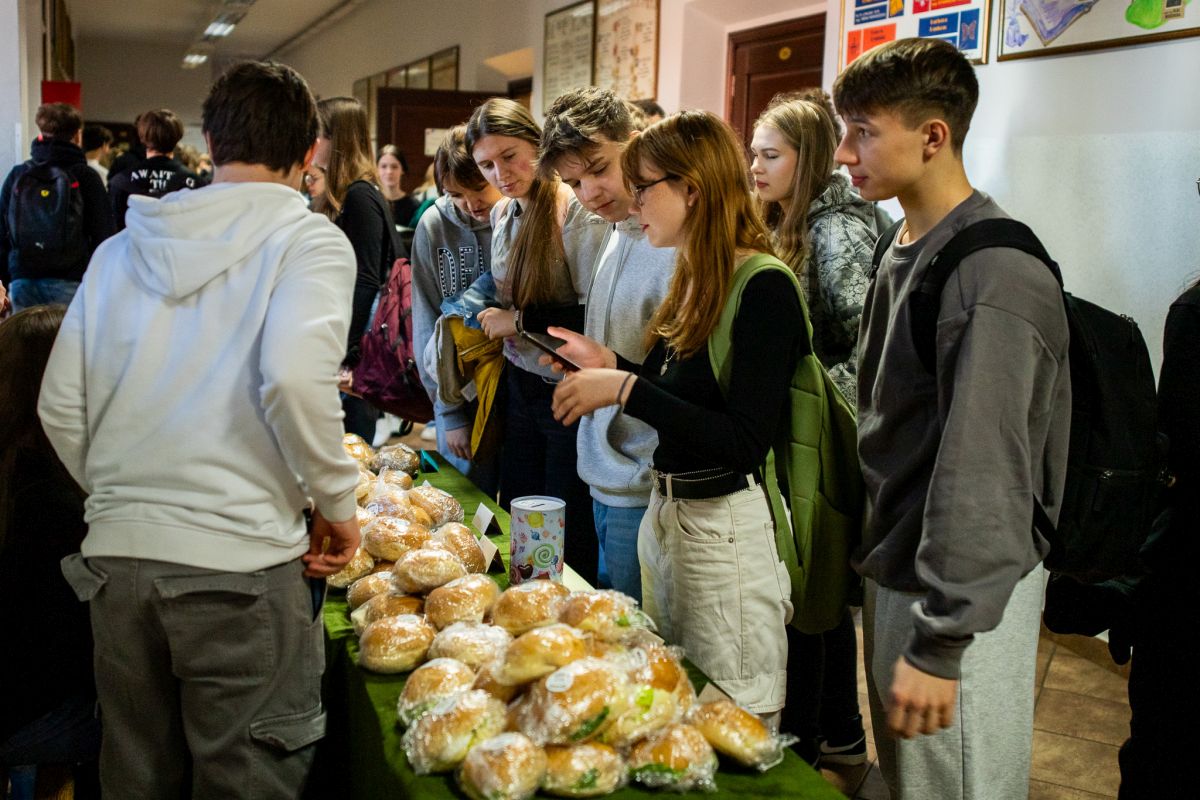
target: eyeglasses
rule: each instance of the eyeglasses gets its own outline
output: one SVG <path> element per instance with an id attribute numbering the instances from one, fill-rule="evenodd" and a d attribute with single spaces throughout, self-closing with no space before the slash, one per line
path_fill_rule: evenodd
<path id="1" fill-rule="evenodd" d="M 643 193 L 648 189 L 662 182 L 670 180 L 677 179 L 679 176 L 668 174 L 660 178 L 644 184 L 635 184 L 632 188 L 633 197 L 635 202 L 640 206 L 643 202 Z"/>
<path id="2" fill-rule="evenodd" d="M 317 182 L 317 181 L 325 179 L 325 172 L 323 168 L 314 166 L 313 168 L 319 171 L 316 175 L 310 172 L 306 172 L 303 176 L 304 185 L 310 186 Z"/>

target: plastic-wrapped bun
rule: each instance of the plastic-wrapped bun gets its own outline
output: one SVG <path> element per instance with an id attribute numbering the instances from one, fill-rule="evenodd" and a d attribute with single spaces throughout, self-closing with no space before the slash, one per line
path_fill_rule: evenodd
<path id="1" fill-rule="evenodd" d="M 645 685 L 632 685 L 629 690 L 631 694 L 623 710 L 615 716 L 599 738 L 603 742 L 624 750 L 646 737 L 670 724 L 680 721 L 684 716 L 675 693 Z"/>
<path id="2" fill-rule="evenodd" d="M 668 788 L 677 791 L 715 791 L 714 776 L 718 766 L 716 753 L 698 729 L 683 723 L 668 726 L 634 746 L 628 757 L 629 774 L 633 780 L 651 787 Z"/>
<path id="3" fill-rule="evenodd" d="M 374 559 L 367 551 L 360 547 L 343 569 L 328 578 L 329 587 L 341 589 L 345 588 L 358 579 L 370 573 L 374 566 Z"/>
<path id="4" fill-rule="evenodd" d="M 359 478 L 355 490 L 356 502 L 360 504 L 364 504 L 368 497 L 375 481 L 375 475 L 364 467 L 360 467 Z"/>
<path id="5" fill-rule="evenodd" d="M 463 522 L 465 515 L 461 504 L 450 494 L 427 483 L 412 489 L 409 496 L 410 502 L 428 513 L 436 526 L 451 522 Z"/>
<path id="6" fill-rule="evenodd" d="M 588 651 L 588 635 L 567 625 L 555 624 L 529 631 L 516 638 L 504 654 L 503 661 L 495 676 L 499 682 L 509 685 L 521 685 L 545 676 L 570 663 L 586 656 Z"/>
<path id="7" fill-rule="evenodd" d="M 580 629 L 592 632 L 597 638 L 610 642 L 617 642 L 627 639 L 633 630 L 653 628 L 653 622 L 639 609 L 634 598 L 614 590 L 596 590 L 572 593 L 560 606 L 559 621 Z"/>
<path id="8" fill-rule="evenodd" d="M 531 580 L 509 588 L 500 595 L 492 609 L 492 622 L 517 636 L 534 628 L 554 623 L 557 619 L 559 604 L 571 592 L 560 583 L 547 580 Z"/>
<path id="9" fill-rule="evenodd" d="M 355 434 L 348 433 L 343 436 L 343 446 L 347 454 L 364 466 L 374 458 L 375 452 L 367 442 L 361 437 Z"/>
<path id="10" fill-rule="evenodd" d="M 498 659 L 483 664 L 478 668 L 472 688 L 482 690 L 502 701 L 508 703 L 516 697 L 520 691 L 522 687 L 508 686 L 500 683 L 496 680 L 494 675 L 501 663 Z"/>
<path id="11" fill-rule="evenodd" d="M 405 552 L 396 561 L 393 571 L 402 590 L 411 593 L 426 593 L 467 574 L 465 567 L 459 559 L 451 553 L 445 551 L 422 548 Z"/>
<path id="12" fill-rule="evenodd" d="M 464 662 L 473 669 L 478 669 L 483 665 L 501 657 L 512 641 L 512 637 L 504 630 L 488 624 L 472 622 L 459 622 L 448 626 L 436 635 L 430 650 L 430 658 L 448 657 Z"/>
<path id="13" fill-rule="evenodd" d="M 742 765 L 765 771 L 783 761 L 783 749 L 795 741 L 794 737 L 773 735 L 758 716 L 726 699 L 698 705 L 692 712 L 689 722 L 699 730 L 716 751 L 735 760 Z"/>
<path id="14" fill-rule="evenodd" d="M 388 591 L 376 595 L 363 604 L 366 625 L 382 619 L 404 615 L 420 615 L 423 611 L 423 600 L 419 597 L 402 593 L 398 591 Z"/>
<path id="15" fill-rule="evenodd" d="M 469 751 L 459 770 L 458 782 L 464 793 L 473 800 L 528 800 L 538 789 L 546 770 L 546 756 L 543 750 L 519 732 L 506 732 L 498 735 L 476 746 Z"/>
<path id="16" fill-rule="evenodd" d="M 376 482 L 371 483 L 364 506 L 370 513 L 378 516 L 393 517 L 399 517 L 415 521 L 414 511 L 407 492 L 396 487 Z"/>
<path id="17" fill-rule="evenodd" d="M 613 747 L 595 742 L 586 742 L 574 745 L 546 747 L 547 767 L 541 788 L 545 793 L 561 797 L 585 798 L 606 795 L 615 791 L 625 783 L 626 769 L 624 760 Z"/>
<path id="18" fill-rule="evenodd" d="M 512 722 L 538 744 L 570 744 L 588 740 L 602 733 L 611 719 L 623 712 L 629 689 L 626 676 L 617 666 L 599 659 L 585 658 L 571 663 L 533 684 L 525 695 L 515 702 L 512 712 Z"/>
<path id="19" fill-rule="evenodd" d="M 413 486 L 413 478 L 406 472 L 395 469 L 385 468 L 378 474 L 377 481 L 382 484 L 405 490 L 410 490 Z"/>
<path id="20" fill-rule="evenodd" d="M 376 516 L 362 507 L 358 507 L 356 510 L 356 518 L 360 528 L 360 530 L 375 518 Z"/>
<path id="21" fill-rule="evenodd" d="M 398 585 L 393 574 L 388 570 L 387 572 L 373 572 L 359 579 L 350 585 L 347 591 L 347 601 L 351 611 L 357 609 L 373 597 L 386 592 L 398 592 Z"/>
<path id="22" fill-rule="evenodd" d="M 426 612 L 428 620 L 438 628 L 442 629 L 456 622 L 482 622 L 494 604 L 500 593 L 498 584 L 486 576 L 477 574 L 470 574 L 452 581 L 431 591 L 426 600 Z"/>
<path id="23" fill-rule="evenodd" d="M 693 707 L 695 700 L 695 690 L 687 673 L 681 662 L 683 650 L 658 643 L 641 643 L 629 649 L 627 662 L 630 666 L 629 677 L 634 683 L 648 686 L 656 690 L 663 690 L 674 694 L 680 710 L 685 713 Z"/>
<path id="24" fill-rule="evenodd" d="M 368 625 L 364 630 L 360 639 L 359 665 L 369 670 L 381 673 L 398 673 L 410 670 L 423 661 L 435 634 L 435 630 L 420 616 L 410 614 L 382 619 Z"/>
<path id="25" fill-rule="evenodd" d="M 420 666 L 408 676 L 397 706 L 398 719 L 402 725 L 407 726 L 437 704 L 462 692 L 470 689 L 475 679 L 475 674 L 468 666 L 457 660 L 446 658 L 434 658 Z"/>
<path id="26" fill-rule="evenodd" d="M 404 553 L 424 547 L 429 542 L 431 534 L 428 528 L 403 518 L 380 516 L 371 521 L 362 532 L 363 545 L 371 555 L 380 560 L 397 561 Z"/>
<path id="27" fill-rule="evenodd" d="M 418 453 L 409 446 L 402 444 L 397 444 L 380 448 L 368 464 L 369 468 L 376 472 L 380 472 L 386 469 L 398 470 L 406 473 L 415 479 L 419 473 L 420 457 Z"/>
<path id="28" fill-rule="evenodd" d="M 431 538 L 431 546 L 436 546 L 444 548 L 455 554 L 464 564 L 470 573 L 482 573 L 486 571 L 488 565 L 484 559 L 484 555 L 476 538 L 470 528 L 459 522 L 449 522 L 441 526 L 434 531 Z"/>
<path id="29" fill-rule="evenodd" d="M 414 771 L 420 775 L 450 771 L 462 761 L 473 747 L 503 732 L 506 722 L 506 708 L 504 703 L 483 691 L 469 690 L 441 702 L 418 719 L 407 729 L 402 740 L 403 749 Z"/>

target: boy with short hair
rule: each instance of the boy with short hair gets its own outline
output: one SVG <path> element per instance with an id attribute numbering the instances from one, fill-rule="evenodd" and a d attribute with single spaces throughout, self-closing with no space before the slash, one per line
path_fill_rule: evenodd
<path id="1" fill-rule="evenodd" d="M 638 364 L 646 355 L 644 337 L 649 321 L 667 293 L 675 261 L 675 248 L 653 248 L 630 210 L 633 199 L 622 173 L 621 155 L 627 142 L 637 134 L 639 111 L 607 89 L 589 88 L 570 91 L 555 100 L 545 121 L 538 158 L 544 169 L 555 169 L 586 209 L 610 223 L 592 271 L 592 281 L 586 304 L 584 334 Z M 581 479 L 589 485 L 600 552 L 599 582 L 641 600 L 641 581 L 637 547 L 638 530 L 651 496 L 651 461 L 658 441 L 656 432 L 646 424 L 622 413 L 619 406 L 608 406 L 580 419 L 577 468 Z"/>
<path id="2" fill-rule="evenodd" d="M 871 514 L 854 565 L 867 580 L 864 616 L 865 660 L 880 763 L 893 798 L 1014 798 L 1027 796 L 1031 750 L 1035 661 L 1043 587 L 1042 560 L 1049 546 L 1031 527 L 1035 500 L 1056 521 L 1064 483 L 1070 422 L 1068 330 L 1060 287 L 1045 263 L 1011 248 L 989 248 L 965 257 L 941 293 L 936 342 L 936 376 L 923 368 L 910 331 L 912 296 L 933 258 L 957 232 L 973 222 L 1007 216 L 991 198 L 970 186 L 962 162 L 963 144 L 978 97 L 978 85 L 970 63 L 951 45 L 941 40 L 905 39 L 873 49 L 851 64 L 834 84 L 834 99 L 848 129 L 836 155 L 866 200 L 898 199 L 907 218 L 884 255 L 864 305 L 860 351 L 859 446 Z"/>
<path id="3" fill-rule="evenodd" d="M 123 230 L 131 195 L 160 198 L 174 191 L 197 188 L 203 185 L 200 179 L 175 158 L 175 149 L 185 133 L 183 124 L 173 111 L 164 108 L 151 110 L 139 115 L 137 125 L 139 142 L 146 148 L 146 158 L 135 167 L 112 176 L 108 187 L 116 229 Z"/>

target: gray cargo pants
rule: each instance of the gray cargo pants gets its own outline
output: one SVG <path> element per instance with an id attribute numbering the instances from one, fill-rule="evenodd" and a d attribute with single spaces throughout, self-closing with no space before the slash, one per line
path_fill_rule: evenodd
<path id="1" fill-rule="evenodd" d="M 322 621 L 299 560 L 253 573 L 226 573 L 161 562 L 122 558 L 83 559 L 78 553 L 63 560 L 63 573 L 81 600 L 89 601 L 95 642 L 95 671 L 103 728 L 100 768 L 104 797 L 291 798 L 299 797 L 312 762 L 315 742 L 324 735 L 325 717 L 319 689 L 324 660 Z"/>

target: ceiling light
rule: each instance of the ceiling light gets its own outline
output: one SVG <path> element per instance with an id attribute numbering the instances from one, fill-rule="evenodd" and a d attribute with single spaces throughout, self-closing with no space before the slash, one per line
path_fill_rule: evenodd
<path id="1" fill-rule="evenodd" d="M 207 27 L 203 36 L 216 38 L 228 36 L 235 29 L 235 24 L 230 22 L 215 21 Z"/>

